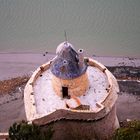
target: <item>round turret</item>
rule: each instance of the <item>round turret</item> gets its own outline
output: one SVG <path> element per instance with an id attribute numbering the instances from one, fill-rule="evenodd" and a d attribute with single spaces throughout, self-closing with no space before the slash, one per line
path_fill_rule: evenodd
<path id="1" fill-rule="evenodd" d="M 76 96 L 80 96 L 84 94 L 88 88 L 88 80 L 86 72 L 87 68 L 87 65 L 84 60 L 83 54 L 83 50 L 81 48 L 77 53 L 74 48 L 71 44 L 67 42 L 62 42 L 57 48 L 56 52 L 57 56 L 56 57 L 53 61 L 50 68 L 53 75 L 52 77 L 52 81 L 53 87 L 57 94 L 62 97 L 67 97 L 75 95 Z M 83 84 L 80 84 L 81 83 Z"/>

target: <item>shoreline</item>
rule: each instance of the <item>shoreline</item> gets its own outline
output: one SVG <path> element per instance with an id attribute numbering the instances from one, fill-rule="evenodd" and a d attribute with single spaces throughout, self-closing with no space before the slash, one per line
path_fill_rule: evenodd
<path id="1" fill-rule="evenodd" d="M 21 52 L 11 51 L 13 52 L 9 51 L 11 52 L 6 51 L 8 52 L 0 52 L 0 56 L 2 54 L 44 54 L 44 53 L 48 54 L 55 55 L 55 51 L 53 52 L 49 51 L 43 52 L 30 52 L 32 51 L 25 52 L 27 51 L 23 52 L 25 51 Z M 90 55 L 86 52 L 86 54 L 90 57 L 98 57 L 111 58 L 122 58 L 135 59 L 140 59 L 140 56 L 136 57 L 130 56 L 118 56 L 104 55 L 94 55 L 96 54 Z"/>
<path id="2" fill-rule="evenodd" d="M 1 74 L 0 80 L 3 80 L 19 76 L 27 75 L 31 75 L 34 70 L 41 65 L 52 59 L 55 55 L 54 53 L 45 52 L 44 54 L 38 53 L 12 53 L 14 54 L 8 53 L 0 53 L 0 76 Z M 139 68 L 140 66 L 140 58 L 119 57 L 111 57 L 93 56 L 92 58 L 96 60 L 104 65 L 108 67 L 124 66 L 137 67 Z"/>

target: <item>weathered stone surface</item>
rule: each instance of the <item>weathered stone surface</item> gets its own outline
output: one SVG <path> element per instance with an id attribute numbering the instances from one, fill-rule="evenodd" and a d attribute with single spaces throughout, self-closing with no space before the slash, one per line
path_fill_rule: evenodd
<path id="1" fill-rule="evenodd" d="M 54 90 L 58 96 L 62 97 L 62 87 L 65 86 L 63 87 L 68 87 L 68 92 L 70 96 L 80 96 L 84 94 L 88 88 L 89 87 L 89 83 L 87 75 L 87 73 L 84 73 L 84 74 L 77 78 L 71 79 L 70 80 L 62 79 L 58 78 L 55 76 L 52 77 L 52 83 Z"/>

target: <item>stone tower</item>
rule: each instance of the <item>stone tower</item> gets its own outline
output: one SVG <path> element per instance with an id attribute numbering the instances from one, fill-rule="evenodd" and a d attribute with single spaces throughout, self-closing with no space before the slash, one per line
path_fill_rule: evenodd
<path id="1" fill-rule="evenodd" d="M 56 53 L 56 57 L 46 63 L 41 65 L 33 74 L 26 85 L 24 92 L 25 109 L 27 120 L 45 128 L 53 122 L 53 128 L 55 131 L 52 140 L 57 140 L 59 139 L 64 140 L 73 139 L 77 138 L 82 139 L 106 140 L 112 136 L 114 132 L 119 126 L 118 119 L 116 113 L 116 103 L 118 96 L 119 89 L 117 81 L 108 69 L 102 64 L 91 58 L 83 57 L 83 50 L 81 49 L 77 51 L 74 48 L 71 44 L 67 42 L 62 42 L 57 48 Z"/>

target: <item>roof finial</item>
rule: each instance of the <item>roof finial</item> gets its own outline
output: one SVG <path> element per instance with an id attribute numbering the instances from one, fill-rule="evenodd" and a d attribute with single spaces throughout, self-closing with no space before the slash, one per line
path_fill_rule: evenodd
<path id="1" fill-rule="evenodd" d="M 64 31 L 65 41 L 67 44 L 67 34 L 65 30 Z"/>

